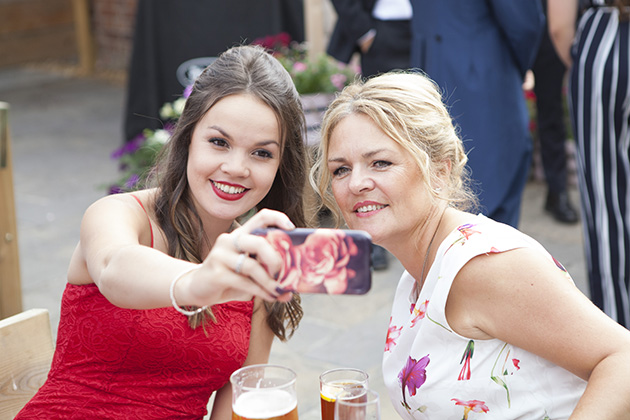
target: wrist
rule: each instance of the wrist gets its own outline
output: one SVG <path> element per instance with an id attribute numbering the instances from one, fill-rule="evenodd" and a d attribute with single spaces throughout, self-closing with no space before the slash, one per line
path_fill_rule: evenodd
<path id="1" fill-rule="evenodd" d="M 179 312 L 187 316 L 192 316 L 204 311 L 209 305 L 205 305 L 200 307 L 192 308 L 189 305 L 181 304 L 187 300 L 183 298 L 182 288 L 176 286 L 188 280 L 193 273 L 200 268 L 200 264 L 196 264 L 195 266 L 188 268 L 173 278 L 170 285 L 169 292 L 172 306 Z"/>

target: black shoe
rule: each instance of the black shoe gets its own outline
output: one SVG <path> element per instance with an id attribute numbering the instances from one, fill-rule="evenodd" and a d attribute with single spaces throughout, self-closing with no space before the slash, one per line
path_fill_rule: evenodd
<path id="1" fill-rule="evenodd" d="M 371 258 L 372 266 L 374 270 L 384 270 L 388 268 L 388 264 L 387 251 L 383 248 L 377 245 L 373 244 L 371 248 Z"/>
<path id="2" fill-rule="evenodd" d="M 545 210 L 552 214 L 553 217 L 559 222 L 571 224 L 577 223 L 579 219 L 578 213 L 572 205 L 570 201 L 568 193 L 565 191 L 558 193 L 548 192 L 547 199 L 545 205 Z"/>

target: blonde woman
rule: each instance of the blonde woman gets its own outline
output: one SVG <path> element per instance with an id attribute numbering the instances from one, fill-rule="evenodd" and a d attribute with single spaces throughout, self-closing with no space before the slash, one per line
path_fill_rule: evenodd
<path id="1" fill-rule="evenodd" d="M 370 232 L 374 242 L 388 249 L 406 268 L 397 287 L 383 356 L 383 373 L 392 403 L 403 419 L 439 419 L 468 418 L 474 412 L 484 419 L 630 419 L 630 332 L 606 316 L 579 291 L 564 268 L 537 242 L 512 227 L 467 211 L 476 207 L 467 185 L 466 156 L 461 141 L 435 84 L 422 74 L 385 74 L 347 87 L 329 107 L 323 120 L 321 150 L 312 174 L 325 203 L 352 228 Z"/>

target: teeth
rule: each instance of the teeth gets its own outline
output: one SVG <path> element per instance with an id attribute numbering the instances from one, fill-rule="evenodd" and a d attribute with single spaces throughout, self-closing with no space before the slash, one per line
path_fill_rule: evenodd
<path id="1" fill-rule="evenodd" d="M 246 190 L 244 189 L 246 188 L 240 187 L 229 186 L 227 185 L 215 182 L 212 183 L 220 190 L 228 194 L 237 194 L 241 193 Z"/>
<path id="2" fill-rule="evenodd" d="M 372 205 L 363 206 L 357 209 L 357 212 L 360 213 L 364 213 L 381 209 L 385 207 L 384 205 Z"/>

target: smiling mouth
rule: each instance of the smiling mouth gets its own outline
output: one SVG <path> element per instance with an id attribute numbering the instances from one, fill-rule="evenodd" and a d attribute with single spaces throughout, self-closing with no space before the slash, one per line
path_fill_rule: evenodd
<path id="1" fill-rule="evenodd" d="M 369 205 L 363 206 L 356 209 L 357 214 L 358 213 L 366 213 L 382 209 L 386 207 L 386 205 L 379 205 L 371 204 Z"/>
<path id="2" fill-rule="evenodd" d="M 246 188 L 242 187 L 238 187 L 221 183 L 215 181 L 211 181 L 214 186 L 219 190 L 227 194 L 240 194 L 247 190 Z"/>

